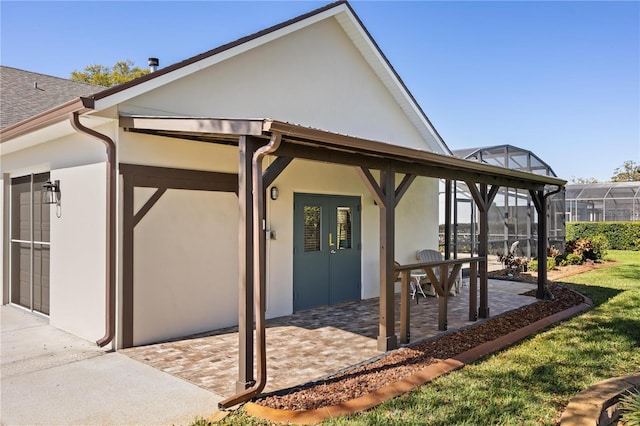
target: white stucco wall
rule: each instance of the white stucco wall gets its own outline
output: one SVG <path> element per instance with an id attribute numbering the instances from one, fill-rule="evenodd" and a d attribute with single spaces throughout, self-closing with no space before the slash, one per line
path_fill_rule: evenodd
<path id="1" fill-rule="evenodd" d="M 51 170 L 51 180 L 59 179 L 62 191 L 60 218 L 56 217 L 54 208 L 51 209 L 51 252 L 50 281 L 51 295 L 50 324 L 54 326 L 90 340 L 96 340 L 102 337 L 105 331 L 105 302 L 106 286 L 105 273 L 106 269 L 105 254 L 106 231 L 105 227 L 106 213 L 106 197 L 105 193 L 106 177 L 106 163 L 100 163 L 83 166 Z"/>
<path id="2" fill-rule="evenodd" d="M 142 344 L 195 333 L 237 324 L 238 310 L 238 199 L 234 193 L 221 193 L 181 190 L 168 190 L 135 228 L 134 237 L 134 345 Z M 141 204 L 155 191 L 141 188 L 135 191 L 136 204 Z"/>
<path id="3" fill-rule="evenodd" d="M 120 112 L 159 115 L 181 115 L 224 118 L 270 118 L 355 136 L 426 150 L 437 150 L 435 142 L 427 144 L 336 21 L 331 18 L 224 61 L 157 90 L 137 97 L 120 105 Z"/>
<path id="4" fill-rule="evenodd" d="M 92 138 L 75 133 L 8 154 L 3 153 L 0 163 L 0 172 L 5 176 L 15 177 L 32 173 L 50 172 L 51 180 L 60 180 L 62 196 L 60 217 L 56 217 L 56 209 L 51 207 L 50 309 L 49 324 L 90 340 L 96 340 L 104 335 L 105 297 L 105 174 L 106 170 L 104 144 Z M 99 127 L 98 131 L 113 135 L 117 127 L 113 124 Z M 8 202 L 3 208 L 3 219 L 8 219 L 7 214 L 9 207 Z"/>

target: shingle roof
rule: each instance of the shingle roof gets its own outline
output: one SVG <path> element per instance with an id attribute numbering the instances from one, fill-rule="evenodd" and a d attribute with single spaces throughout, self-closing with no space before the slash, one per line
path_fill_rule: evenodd
<path id="1" fill-rule="evenodd" d="M 81 96 L 87 96 L 106 89 L 104 87 L 83 83 L 0 65 L 0 130 L 4 128 Z"/>

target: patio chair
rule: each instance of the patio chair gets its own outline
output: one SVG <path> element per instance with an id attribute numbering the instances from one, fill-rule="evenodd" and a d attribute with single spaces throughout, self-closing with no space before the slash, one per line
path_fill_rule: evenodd
<path id="1" fill-rule="evenodd" d="M 416 299 L 416 304 L 418 301 L 416 297 L 419 292 L 426 298 L 427 296 L 424 291 L 421 284 L 419 278 L 416 283 L 412 276 L 409 282 L 410 284 L 410 294 L 412 299 Z M 399 271 L 395 271 L 394 276 L 394 282 L 401 282 L 401 274 Z M 395 266 L 401 266 L 400 262 L 395 261 Z"/>
<path id="2" fill-rule="evenodd" d="M 417 259 L 422 263 L 443 261 L 444 259 L 443 255 L 437 250 L 426 249 L 417 252 Z M 433 296 L 437 295 L 435 290 L 428 277 L 422 280 L 421 283 L 429 296 Z M 461 283 L 461 274 L 459 274 L 449 292 L 449 295 L 456 296 L 460 293 Z M 435 268 L 434 272 L 437 278 L 440 279 L 440 273 L 439 268 Z"/>

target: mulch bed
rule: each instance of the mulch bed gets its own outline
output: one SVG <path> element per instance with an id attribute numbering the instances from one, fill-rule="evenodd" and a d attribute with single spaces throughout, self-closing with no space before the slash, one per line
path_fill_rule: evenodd
<path id="1" fill-rule="evenodd" d="M 485 321 L 480 324 L 397 350 L 375 361 L 350 370 L 344 371 L 322 380 L 263 397 L 254 402 L 260 405 L 277 409 L 296 410 L 310 410 L 334 405 L 357 398 L 405 378 L 429 365 L 452 357 L 486 342 L 491 341 L 555 313 L 583 303 L 584 299 L 579 295 L 561 286 L 552 283 L 548 286 L 555 297 L 554 301 L 539 301 L 533 304 Z M 535 296 L 535 290 L 524 294 Z"/>

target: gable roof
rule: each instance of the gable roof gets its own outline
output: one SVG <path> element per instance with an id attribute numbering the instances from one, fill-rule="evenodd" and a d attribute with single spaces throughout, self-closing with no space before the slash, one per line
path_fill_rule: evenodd
<path id="1" fill-rule="evenodd" d="M 3 141 L 11 139 L 31 130 L 65 119 L 69 110 L 74 108 L 83 112 L 89 109 L 102 110 L 139 95 L 264 44 L 302 28 L 328 18 L 335 18 L 347 35 L 351 40 L 425 141 L 434 140 L 442 153 L 451 154 L 450 150 L 427 117 L 395 70 L 380 49 L 346 0 L 341 0 L 300 16 L 169 66 L 126 83 L 83 97 L 73 104 L 60 105 L 61 116 L 57 115 L 55 110 L 48 114 L 26 120 L 23 126 L 16 126 L 6 132 L 0 132 Z"/>
<path id="2" fill-rule="evenodd" d="M 78 97 L 90 95 L 105 89 L 105 87 L 75 81 L 0 65 L 0 93 L 2 93 L 2 106 L 0 112 L 0 130 L 20 122 Z"/>

